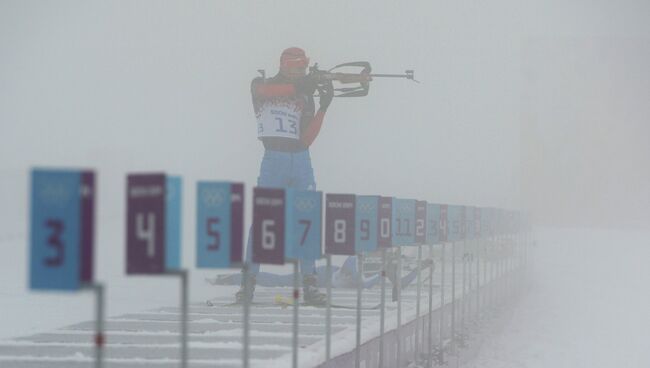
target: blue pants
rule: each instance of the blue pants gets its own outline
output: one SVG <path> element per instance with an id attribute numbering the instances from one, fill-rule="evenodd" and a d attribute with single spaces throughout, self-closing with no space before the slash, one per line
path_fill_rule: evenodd
<path id="1" fill-rule="evenodd" d="M 316 186 L 310 157 L 309 150 L 298 152 L 283 152 L 266 150 L 261 164 L 260 173 L 258 178 L 257 185 L 263 187 L 290 188 L 302 190 L 315 190 Z M 251 263 L 252 255 L 252 227 L 250 227 L 246 253 L 246 261 L 251 264 L 250 271 L 253 275 L 257 275 L 259 271 L 260 265 Z M 300 266 L 302 275 L 315 273 L 315 261 L 301 261 Z"/>

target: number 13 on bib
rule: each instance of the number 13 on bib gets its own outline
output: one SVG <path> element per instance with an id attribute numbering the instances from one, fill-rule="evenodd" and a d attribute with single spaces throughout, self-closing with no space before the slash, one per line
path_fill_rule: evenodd
<path id="1" fill-rule="evenodd" d="M 300 125 L 301 113 L 292 108 L 290 104 L 284 105 L 265 105 L 262 109 L 258 118 L 258 138 L 269 137 L 278 137 L 300 139 Z"/>

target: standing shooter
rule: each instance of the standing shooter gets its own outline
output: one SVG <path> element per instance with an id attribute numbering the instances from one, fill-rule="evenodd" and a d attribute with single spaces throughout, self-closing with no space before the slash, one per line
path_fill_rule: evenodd
<path id="1" fill-rule="evenodd" d="M 302 190 L 315 190 L 316 186 L 310 157 L 309 148 L 319 134 L 327 110 L 334 96 L 334 90 L 331 80 L 319 82 L 315 79 L 306 77 L 309 60 L 302 49 L 294 47 L 282 51 L 279 73 L 271 78 L 258 77 L 253 80 L 251 85 L 252 101 L 257 122 L 258 139 L 263 143 L 265 151 L 260 170 L 257 185 L 263 187 L 292 188 Z M 308 304 L 320 305 L 326 303 L 326 296 L 318 290 L 314 261 L 300 261 L 300 269 L 303 279 L 303 299 Z M 257 275 L 259 271 L 259 264 L 251 264 L 248 289 L 243 285 L 236 295 L 236 302 L 252 301 Z M 250 263 L 252 258 L 252 240 L 249 232 L 246 256 L 246 261 Z M 319 90 L 319 109 L 315 110 L 314 93 Z"/>

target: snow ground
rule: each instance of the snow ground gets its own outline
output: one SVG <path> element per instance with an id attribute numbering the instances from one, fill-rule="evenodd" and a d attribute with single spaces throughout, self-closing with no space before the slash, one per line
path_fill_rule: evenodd
<path id="1" fill-rule="evenodd" d="M 650 352 L 647 348 L 650 334 L 650 294 L 644 286 L 650 278 L 650 271 L 645 263 L 650 257 L 650 233 L 570 229 L 539 232 L 533 285 L 521 301 L 483 328 L 483 341 L 477 357 L 463 365 L 468 368 L 536 367 L 650 367 Z M 5 281 L 0 292 L 0 340 L 49 331 L 78 322 L 91 320 L 93 300 L 90 294 L 33 293 L 26 290 L 24 236 L 4 236 L 1 240 L 4 249 L 13 248 L 13 257 L 0 258 L 0 275 Z M 99 271 L 109 281 L 109 316 L 142 311 L 162 306 L 177 305 L 176 293 L 177 281 L 170 278 L 130 278 L 120 275 L 122 266 L 114 265 Z M 204 273 L 193 271 L 191 299 L 196 302 L 214 296 L 215 290 L 202 281 Z M 322 346 L 316 344 L 301 351 L 301 363 L 317 363 L 322 355 Z M 355 334 L 349 331 L 334 340 L 333 351 L 340 353 L 348 350 Z M 376 323 L 364 324 L 363 341 L 376 333 Z M 288 361 L 284 357 L 264 363 L 269 367 L 281 366 Z M 103 235 L 113 237 L 121 232 L 117 223 Z M 220 296 L 232 296 L 236 288 L 220 288 Z M 118 265 L 122 257 L 113 255 L 112 260 Z M 404 321 L 410 319 L 412 311 L 405 312 Z M 395 323 L 391 312 L 388 325 Z"/>
<path id="2" fill-rule="evenodd" d="M 591 367 L 650 367 L 650 293 L 647 285 L 650 280 L 650 233 L 595 230 L 566 230 L 562 231 L 546 231 L 539 234 L 533 286 L 517 305 L 503 317 L 498 329 L 487 329 L 483 343 L 476 358 L 465 364 L 465 368 L 524 368 L 553 367 L 562 368 Z"/>

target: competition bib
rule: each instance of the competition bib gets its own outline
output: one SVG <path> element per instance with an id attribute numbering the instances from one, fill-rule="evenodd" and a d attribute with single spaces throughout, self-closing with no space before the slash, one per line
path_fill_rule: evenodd
<path id="1" fill-rule="evenodd" d="M 301 112 L 295 110 L 291 105 L 287 104 L 281 105 L 270 104 L 263 107 L 258 119 L 258 138 L 265 137 L 280 137 L 294 139 L 300 139 L 300 126 Z"/>

